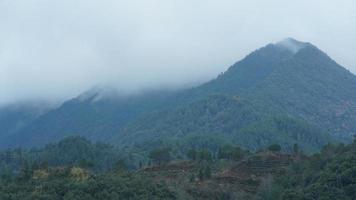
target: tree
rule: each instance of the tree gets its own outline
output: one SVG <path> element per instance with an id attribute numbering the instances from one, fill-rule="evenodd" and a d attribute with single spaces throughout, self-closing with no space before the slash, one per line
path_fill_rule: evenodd
<path id="1" fill-rule="evenodd" d="M 204 172 L 203 168 L 200 168 L 198 172 L 198 174 L 199 180 L 203 180 L 204 178 Z"/>
<path id="2" fill-rule="evenodd" d="M 300 152 L 298 144 L 296 142 L 293 146 L 293 154 L 295 155 L 299 155 L 299 150 Z"/>
<path id="3" fill-rule="evenodd" d="M 211 172 L 212 174 L 211 169 L 209 166 L 206 166 L 204 172 L 205 179 L 206 178 L 211 178 Z"/>
<path id="4" fill-rule="evenodd" d="M 11 181 L 13 177 L 13 173 L 12 173 L 11 169 L 10 169 L 7 167 L 1 167 L 1 179 L 5 181 L 6 182 L 7 182 Z"/>
<path id="5" fill-rule="evenodd" d="M 45 160 L 41 162 L 39 166 L 40 169 L 48 169 L 49 165 L 47 160 Z"/>
<path id="6" fill-rule="evenodd" d="M 22 165 L 21 170 L 19 175 L 20 179 L 25 180 L 29 180 L 31 178 L 32 174 L 32 170 L 30 168 L 29 164 L 27 160 L 25 160 Z"/>
<path id="7" fill-rule="evenodd" d="M 94 166 L 93 162 L 89 161 L 86 159 L 81 159 L 79 162 L 79 167 L 87 169 L 92 168 Z"/>
<path id="8" fill-rule="evenodd" d="M 197 151 L 194 149 L 190 149 L 187 153 L 187 157 L 190 159 L 195 161 L 197 158 Z"/>
<path id="9" fill-rule="evenodd" d="M 123 172 L 127 171 L 128 167 L 125 161 L 121 159 L 117 161 L 114 166 L 114 171 L 119 172 Z M 142 165 L 142 163 L 140 160 L 140 165 Z M 141 166 L 140 167 L 141 169 Z"/>
<path id="10" fill-rule="evenodd" d="M 218 156 L 219 159 L 237 160 L 239 160 L 244 156 L 244 152 L 241 148 L 232 146 L 230 145 L 226 145 L 219 149 Z"/>
<path id="11" fill-rule="evenodd" d="M 159 165 L 163 164 L 161 163 L 166 163 L 170 161 L 171 160 L 170 149 L 168 148 L 161 148 L 153 150 L 149 153 L 149 158 Z"/>
<path id="12" fill-rule="evenodd" d="M 200 151 L 199 151 L 197 156 L 200 161 L 212 161 L 212 154 L 210 153 L 211 152 L 205 149 L 204 149 Z"/>
<path id="13" fill-rule="evenodd" d="M 281 146 L 278 144 L 273 144 L 269 146 L 268 149 L 269 151 L 276 152 L 280 152 L 281 150 Z"/>
<path id="14" fill-rule="evenodd" d="M 200 180 L 202 180 L 211 178 L 211 173 L 212 175 L 211 168 L 208 166 L 203 166 L 205 167 L 201 167 L 198 172 L 199 181 Z"/>

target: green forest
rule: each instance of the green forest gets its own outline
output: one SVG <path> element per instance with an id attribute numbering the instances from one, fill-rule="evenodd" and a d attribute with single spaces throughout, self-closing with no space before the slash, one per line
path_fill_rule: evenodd
<path id="1" fill-rule="evenodd" d="M 220 145 L 214 144 L 214 148 L 204 147 L 199 147 L 187 149 L 184 154 L 171 147 L 159 146 L 147 152 L 138 152 L 134 150 L 130 154 L 114 147 L 103 143 L 93 143 L 83 137 L 68 137 L 57 143 L 51 144 L 39 149 L 17 149 L 1 151 L 0 156 L 1 177 L 0 182 L 0 199 L 6 200 L 43 199 L 84 199 L 204 199 L 272 199 L 276 200 L 291 199 L 301 200 L 324 199 L 340 199 L 351 200 L 356 198 L 356 141 L 351 144 L 325 145 L 319 153 L 307 154 L 300 148 L 298 144 L 294 144 L 291 151 L 286 151 L 280 144 L 273 144 L 264 149 L 252 152 L 240 147 L 225 143 Z"/>

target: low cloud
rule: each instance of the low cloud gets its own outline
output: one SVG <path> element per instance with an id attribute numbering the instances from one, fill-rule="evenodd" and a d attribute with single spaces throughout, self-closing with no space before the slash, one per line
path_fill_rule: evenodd
<path id="1" fill-rule="evenodd" d="M 302 0 L 294 3 L 278 0 L 263 2 L 255 0 L 251 1 L 222 1 L 198 0 L 194 1 L 140 0 L 123 1 L 119 0 L 96 1 L 86 0 L 71 1 L 67 0 L 57 1 L 35 0 L 5 0 L 0 2 L 0 104 L 27 99 L 40 99 L 61 100 L 72 97 L 96 85 L 110 85 L 124 92 L 134 91 L 151 88 L 172 88 L 189 86 L 211 79 L 253 50 L 271 42 L 275 42 L 290 36 L 302 41 L 311 42 L 325 51 L 338 62 L 356 73 L 356 59 L 354 55 L 356 43 L 356 1 L 312 1 Z"/>

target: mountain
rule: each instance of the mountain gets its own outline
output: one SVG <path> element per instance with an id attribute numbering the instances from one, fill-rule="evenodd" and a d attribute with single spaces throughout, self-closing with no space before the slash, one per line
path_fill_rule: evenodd
<path id="1" fill-rule="evenodd" d="M 18 103 L 15 103 L 7 105 L 0 106 L 0 140 L 10 136 L 16 133 L 23 128 L 27 126 L 37 119 L 38 117 L 47 112 L 55 106 L 50 104 L 46 102 L 22 102 Z"/>
<path id="2" fill-rule="evenodd" d="M 106 141 L 122 127 L 126 125 L 126 123 L 134 118 L 141 113 L 149 111 L 160 107 L 164 105 L 162 101 L 172 94 L 170 91 L 165 92 L 157 91 L 140 94 L 135 94 L 128 96 L 121 96 L 111 89 L 105 88 L 94 88 L 82 94 L 75 98 L 65 102 L 58 108 L 50 111 L 44 114 L 26 126 L 7 138 L 0 142 L 0 147 L 13 147 L 20 146 L 24 147 L 43 146 L 51 142 L 58 141 L 64 137 L 73 135 L 82 136 L 95 141 Z"/>
<path id="3" fill-rule="evenodd" d="M 260 84 L 256 85 L 254 89 L 249 90 L 249 96 L 260 101 L 263 100 L 272 104 L 282 110 L 286 111 L 292 115 L 300 117 L 326 131 L 336 137 L 350 139 L 356 132 L 356 77 L 348 71 L 339 65 L 324 53 L 310 44 L 301 49 L 290 58 L 279 63 L 274 71 Z"/>
<path id="4" fill-rule="evenodd" d="M 279 143 L 286 151 L 291 151 L 294 144 L 298 143 L 305 151 L 310 152 L 316 151 L 326 143 L 331 141 L 327 134 L 301 119 L 290 116 L 286 113 L 278 112 L 270 112 L 260 108 L 247 99 L 235 96 L 219 95 L 212 95 L 204 99 L 173 110 L 163 111 L 148 114 L 140 118 L 136 121 L 126 126 L 122 133 L 114 137 L 113 141 L 120 146 L 134 146 L 145 150 L 164 145 L 176 149 L 207 148 L 211 149 L 226 144 L 233 144 L 251 150 L 256 150 L 274 143 Z"/>
<path id="5" fill-rule="evenodd" d="M 7 138 L 1 141 L 0 147 L 17 146 L 41 146 L 69 135 L 81 135 L 93 140 L 108 141 L 121 146 L 135 146 L 146 147 L 150 144 L 164 144 L 180 143 L 175 145 L 186 146 L 192 138 L 213 138 L 209 141 L 233 142 L 250 149 L 257 149 L 272 143 L 279 143 L 287 149 L 294 143 L 298 143 L 303 147 L 312 151 L 317 149 L 322 145 L 330 141 L 350 141 L 351 136 L 356 133 L 356 77 L 312 44 L 297 41 L 290 38 L 274 44 L 269 44 L 253 52 L 240 61 L 231 66 L 228 70 L 213 80 L 194 88 L 178 91 L 157 91 L 128 96 L 110 95 L 102 95 L 101 90 L 90 91 L 64 103 L 61 107 L 43 115 Z"/>
<path id="6" fill-rule="evenodd" d="M 188 91 L 185 95 L 193 99 L 205 99 L 199 102 L 186 105 L 181 108 L 142 117 L 143 120 L 134 122 L 125 128 L 122 134 L 117 136 L 116 142 L 123 141 L 121 145 L 131 142 L 141 145 L 146 141 L 159 140 L 163 138 L 174 138 L 182 139 L 185 135 L 200 134 L 204 137 L 211 135 L 219 136 L 249 149 L 257 149 L 272 143 L 277 142 L 291 148 L 294 143 L 300 143 L 305 149 L 314 150 L 320 148 L 330 135 L 334 141 L 350 141 L 356 130 L 356 77 L 338 64 L 312 44 L 299 42 L 293 39 L 287 39 L 276 44 L 270 44 L 250 54 L 246 58 L 232 66 L 223 74 L 211 81 L 201 86 Z M 221 99 L 206 97 L 210 94 L 222 94 L 227 96 L 220 104 Z M 283 122 L 283 126 L 277 126 L 276 120 Z M 233 103 L 235 98 L 244 100 Z M 248 130 L 253 128 L 253 132 Z"/>

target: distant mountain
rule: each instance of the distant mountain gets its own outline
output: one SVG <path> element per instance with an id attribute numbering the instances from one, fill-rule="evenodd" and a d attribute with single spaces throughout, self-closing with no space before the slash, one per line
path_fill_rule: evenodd
<path id="1" fill-rule="evenodd" d="M 161 91 L 125 96 L 120 96 L 113 90 L 105 88 L 95 88 L 84 93 L 75 98 L 65 102 L 58 108 L 46 113 L 27 125 L 25 128 L 21 129 L 14 134 L 0 142 L 0 147 L 13 147 L 20 146 L 24 147 L 39 146 L 43 146 L 51 142 L 58 141 L 67 136 L 77 135 L 82 136 L 95 141 L 108 141 L 113 134 L 115 134 L 131 120 L 141 113 L 150 111 L 164 106 L 163 100 L 172 94 L 172 92 L 161 92 Z"/>
<path id="2" fill-rule="evenodd" d="M 166 143 L 172 143 L 175 138 L 181 142 L 191 137 L 199 136 L 217 138 L 239 144 L 247 148 L 254 149 L 278 142 L 288 148 L 294 143 L 298 143 L 303 147 L 310 150 L 315 150 L 332 138 L 336 141 L 350 141 L 351 136 L 356 133 L 356 77 L 344 68 L 339 65 L 316 47 L 309 43 L 303 43 L 290 38 L 277 43 L 268 45 L 251 53 L 215 79 L 195 88 L 179 91 L 164 91 L 148 92 L 143 94 L 123 97 L 112 94 L 108 97 L 99 91 L 91 91 L 64 103 L 61 107 L 41 116 L 22 129 L 1 142 L 0 147 L 11 146 L 37 146 L 58 140 L 69 135 L 81 135 L 91 139 L 108 141 L 121 146 L 145 146 L 145 144 Z"/>
<path id="3" fill-rule="evenodd" d="M 0 106 L 0 141 L 15 134 L 23 128 L 26 127 L 34 121 L 40 116 L 55 106 L 49 104 L 45 102 L 21 102 L 19 103 L 15 103 L 7 105 Z"/>

